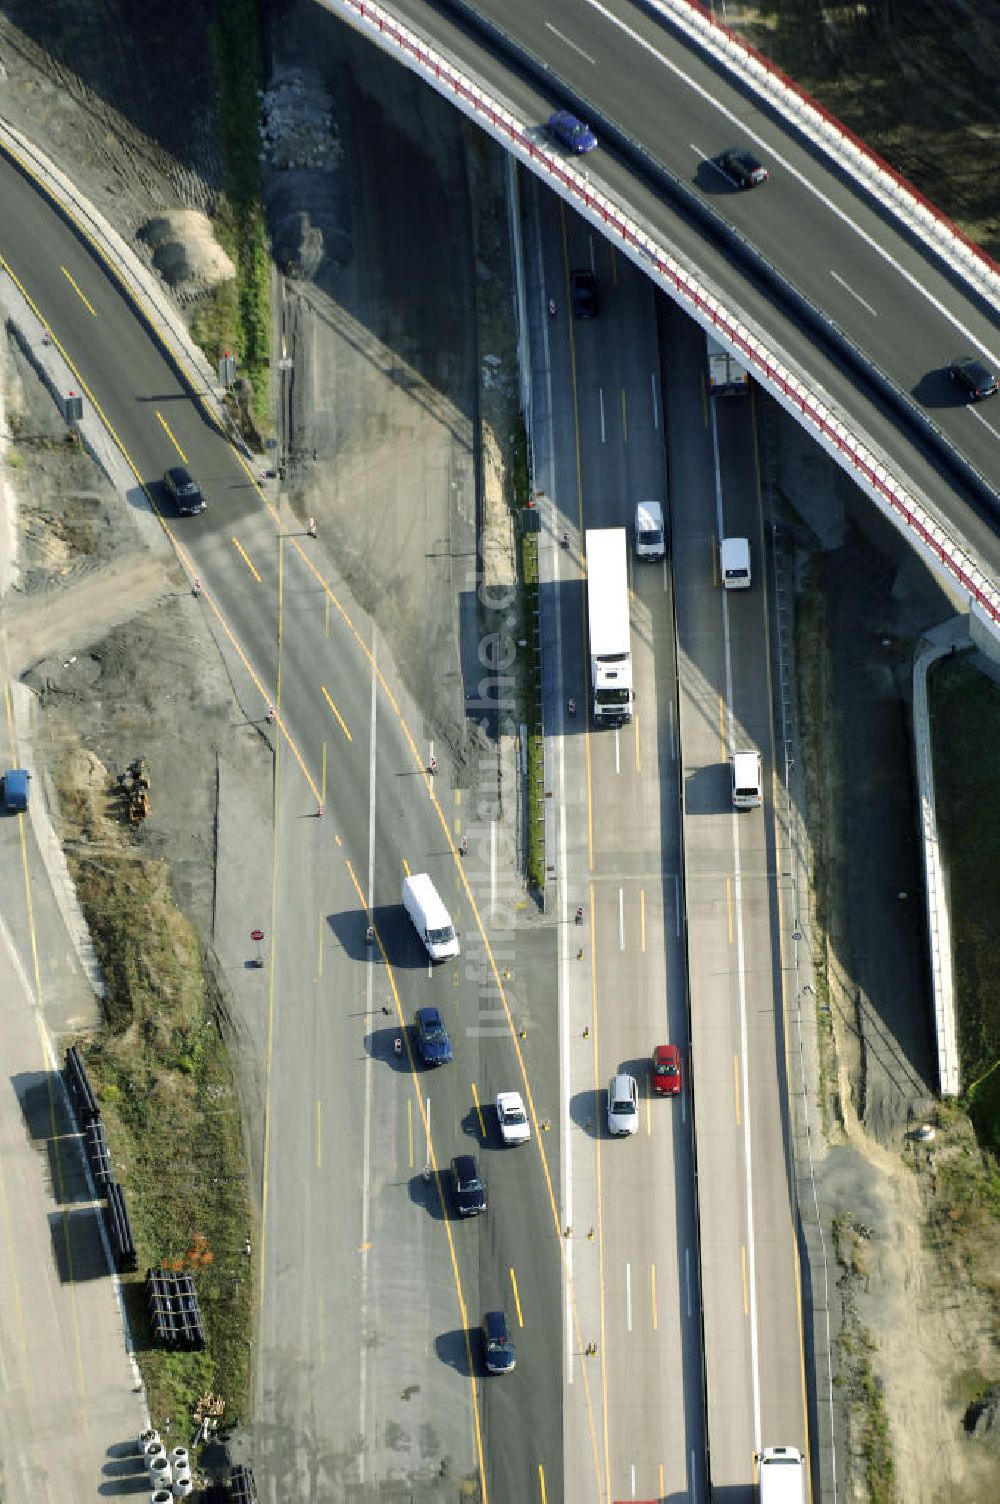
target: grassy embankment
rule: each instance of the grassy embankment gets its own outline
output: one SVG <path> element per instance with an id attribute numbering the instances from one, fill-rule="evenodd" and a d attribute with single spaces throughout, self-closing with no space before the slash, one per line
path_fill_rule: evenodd
<path id="1" fill-rule="evenodd" d="M 108 839 L 85 799 L 68 778 L 60 777 L 60 806 L 70 869 L 105 978 L 104 1026 L 98 1037 L 81 1044 L 88 1072 L 101 1105 L 116 1177 L 124 1187 L 139 1260 L 139 1272 L 123 1277 L 126 1305 L 155 1426 L 172 1417 L 177 1439 L 185 1439 L 196 1402 L 209 1391 L 226 1400 L 225 1421 L 248 1414 L 254 1265 L 244 1250 L 252 1225 L 238 1104 L 224 1036 L 222 1006 L 194 931 L 174 905 L 167 864 L 143 857 L 126 836 Z M 167 1352 L 151 1347 L 142 1280 L 150 1265 L 180 1269 L 193 1273 L 209 1342 L 204 1353 Z"/>
<path id="2" fill-rule="evenodd" d="M 258 6 L 255 0 L 219 0 L 216 18 L 210 28 L 224 165 L 225 195 L 214 221 L 215 233 L 236 267 L 236 281 L 220 285 L 200 308 L 193 321 L 193 334 L 214 365 L 226 350 L 237 353 L 240 375 L 249 385 L 249 402 L 234 415 L 245 425 L 248 418 L 258 432 L 269 430 L 270 309 L 270 261 L 261 186 L 258 89 L 263 86 Z"/>
<path id="3" fill-rule="evenodd" d="M 526 645 L 521 651 L 523 695 L 522 713 L 527 730 L 527 842 L 526 865 L 528 884 L 538 894 L 543 894 L 545 882 L 544 755 L 540 683 L 541 661 L 537 629 L 539 606 L 538 535 L 519 528 L 518 562 L 521 587 L 521 639 Z M 530 475 L 527 436 L 521 419 L 514 436 L 512 463 L 514 497 L 519 523 L 529 497 Z"/>

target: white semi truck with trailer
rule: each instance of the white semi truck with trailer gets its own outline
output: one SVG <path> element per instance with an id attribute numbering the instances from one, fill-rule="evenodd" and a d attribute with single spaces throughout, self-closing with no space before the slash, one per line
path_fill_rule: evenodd
<path id="1" fill-rule="evenodd" d="M 585 538 L 588 628 L 593 718 L 597 726 L 620 725 L 631 720 L 633 699 L 626 536 L 626 529 L 620 528 L 588 529 Z"/>

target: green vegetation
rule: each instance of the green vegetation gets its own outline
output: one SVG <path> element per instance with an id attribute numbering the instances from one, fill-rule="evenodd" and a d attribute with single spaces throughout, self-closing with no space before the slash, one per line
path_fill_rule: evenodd
<path id="1" fill-rule="evenodd" d="M 1000 181 L 994 168 L 1000 148 L 1000 93 L 995 86 L 1000 64 L 1000 11 L 996 6 L 931 4 L 926 0 L 868 0 L 861 4 L 845 4 L 840 0 L 759 0 L 734 27 L 864 140 L 995 257 L 1000 256 Z"/>
<path id="2" fill-rule="evenodd" d="M 168 1418 L 190 1417 L 199 1399 L 210 1391 L 225 1400 L 225 1422 L 248 1414 L 255 1267 L 245 1250 L 252 1219 L 243 1155 L 239 1109 L 222 1026 L 222 1010 L 195 934 L 174 905 L 166 864 L 138 857 L 124 836 L 121 845 L 80 843 L 69 865 L 105 978 L 104 1027 L 97 1038 L 81 1044 L 91 1082 L 100 1101 L 116 1175 L 124 1187 L 139 1259 L 139 1273 L 123 1276 L 125 1300 L 155 1426 Z M 151 1348 L 143 1285 L 146 1267 L 161 1265 L 193 1273 L 209 1345 L 204 1353 L 169 1352 Z M 83 796 L 63 789 L 62 813 L 76 836 L 93 835 Z"/>
<path id="3" fill-rule="evenodd" d="M 544 752 L 541 698 L 538 686 L 541 672 L 540 647 L 536 633 L 539 602 L 538 535 L 521 531 L 518 556 L 521 593 L 521 640 L 525 645 L 520 651 L 521 715 L 527 730 L 527 877 L 530 886 L 540 895 L 545 890 L 545 837 Z M 511 437 L 510 474 L 514 503 L 519 519 L 526 508 L 529 497 L 530 473 L 527 434 L 523 420 L 520 416 Z"/>
<path id="4" fill-rule="evenodd" d="M 198 337 L 215 360 L 227 348 L 234 348 L 253 395 L 253 414 L 258 423 L 266 422 L 269 409 L 270 323 L 270 263 L 261 189 L 258 92 L 263 83 L 258 0 L 220 0 L 210 33 L 218 92 L 227 200 L 215 223 L 219 239 L 237 267 L 236 289 L 221 291 L 197 323 Z"/>

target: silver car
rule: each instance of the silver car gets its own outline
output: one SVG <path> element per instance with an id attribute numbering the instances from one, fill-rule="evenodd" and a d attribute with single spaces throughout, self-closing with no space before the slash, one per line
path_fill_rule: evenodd
<path id="1" fill-rule="evenodd" d="M 625 1136 L 635 1134 L 638 1130 L 638 1088 L 636 1078 L 628 1073 L 620 1073 L 613 1076 L 609 1084 L 607 1113 L 609 1133 L 614 1136 Z"/>

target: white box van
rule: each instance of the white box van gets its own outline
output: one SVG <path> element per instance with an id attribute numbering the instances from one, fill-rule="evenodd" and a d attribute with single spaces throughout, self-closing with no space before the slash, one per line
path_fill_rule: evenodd
<path id="1" fill-rule="evenodd" d="M 749 539 L 741 537 L 725 537 L 720 541 L 720 572 L 723 587 L 727 589 L 740 589 L 749 588 L 751 584 L 750 549 Z"/>
<path id="2" fill-rule="evenodd" d="M 449 914 L 428 874 L 424 873 L 405 877 L 402 884 L 402 902 L 432 960 L 438 961 L 460 954 L 459 942 Z"/>
<path id="3" fill-rule="evenodd" d="M 662 507 L 658 501 L 642 501 L 637 504 L 635 519 L 635 553 L 638 558 L 662 559 L 665 554 L 665 544 Z"/>
<path id="4" fill-rule="evenodd" d="M 731 765 L 732 773 L 732 803 L 736 809 L 747 809 L 759 806 L 762 802 L 762 769 L 760 753 L 755 750 L 741 750 L 733 752 Z"/>

